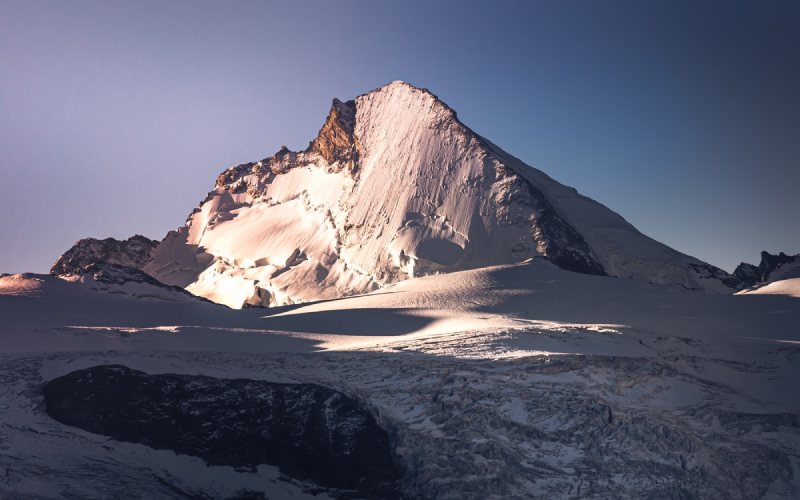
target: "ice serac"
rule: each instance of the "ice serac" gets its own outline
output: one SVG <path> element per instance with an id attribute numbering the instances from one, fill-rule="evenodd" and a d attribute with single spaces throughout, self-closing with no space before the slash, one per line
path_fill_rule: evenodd
<path id="1" fill-rule="evenodd" d="M 616 276 L 707 291 L 729 292 L 739 281 L 721 270 L 647 238 L 616 213 L 516 159 L 460 123 L 455 112 L 429 91 L 396 81 L 345 103 L 335 99 L 325 124 L 306 150 L 297 152 L 284 148 L 262 161 L 235 166 L 219 175 L 214 189 L 190 216 L 185 226 L 167 235 L 143 270 L 163 282 L 187 288 L 191 292 L 234 307 L 249 305 L 277 305 L 363 293 L 414 276 L 520 262 L 541 255 L 564 269 L 592 274 Z"/>

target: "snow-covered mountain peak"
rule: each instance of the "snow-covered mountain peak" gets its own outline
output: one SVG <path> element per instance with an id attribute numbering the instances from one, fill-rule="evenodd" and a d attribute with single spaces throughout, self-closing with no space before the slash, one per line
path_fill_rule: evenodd
<path id="1" fill-rule="evenodd" d="M 458 127 L 463 133 L 469 130 L 457 120 L 457 113 L 428 89 L 417 87 L 401 80 L 396 80 L 360 96 L 355 99 L 358 112 L 357 122 L 362 123 L 368 123 L 373 129 L 389 124 L 439 127 L 448 124 Z"/>
<path id="2" fill-rule="evenodd" d="M 168 234 L 142 269 L 164 283 L 185 287 L 191 292 L 234 307 L 249 305 L 277 305 L 364 293 L 401 280 L 422 275 L 521 262 L 540 255 L 564 269 L 592 274 L 616 276 L 695 289 L 729 292 L 737 281 L 725 272 L 647 238 L 617 214 L 511 156 L 461 123 L 452 109 L 431 92 L 402 81 L 395 81 L 348 101 L 335 99 L 319 132 L 303 152 L 284 148 L 268 158 L 229 168 L 218 177 L 214 188 L 181 228 Z"/>
<path id="3" fill-rule="evenodd" d="M 416 86 L 406 81 L 402 80 L 396 79 L 365 93 L 358 96 L 357 99 L 368 96 L 381 93 L 408 92 L 421 95 L 424 94 L 438 99 L 429 89 Z"/>
<path id="4" fill-rule="evenodd" d="M 403 80 L 394 80 L 369 92 L 360 95 L 356 97 L 356 101 L 364 101 L 368 100 L 378 102 L 389 107 L 399 105 L 406 106 L 406 110 L 411 113 L 419 111 L 419 109 L 414 109 L 413 105 L 418 104 L 422 108 L 429 107 L 434 103 L 441 107 L 441 109 L 455 115 L 455 111 L 451 108 L 435 94 L 426 88 L 416 86 Z"/>

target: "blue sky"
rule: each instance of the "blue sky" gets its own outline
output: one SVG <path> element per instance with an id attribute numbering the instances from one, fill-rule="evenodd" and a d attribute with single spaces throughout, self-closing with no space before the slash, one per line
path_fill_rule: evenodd
<path id="1" fill-rule="evenodd" d="M 398 78 L 431 90 L 452 106 L 467 125 L 519 158 L 620 213 L 644 233 L 682 251 L 729 270 L 742 260 L 757 261 L 760 249 L 800 253 L 800 2 L 596 2 L 243 2 L 48 2 L 0 1 L 0 172 L 5 183 L 0 204 L 0 272 L 45 271 L 61 253 L 80 237 L 125 237 L 138 233 L 157 239 L 183 222 L 225 167 L 271 155 L 283 145 L 303 149 L 322 124 L 333 97 L 348 99 Z"/>

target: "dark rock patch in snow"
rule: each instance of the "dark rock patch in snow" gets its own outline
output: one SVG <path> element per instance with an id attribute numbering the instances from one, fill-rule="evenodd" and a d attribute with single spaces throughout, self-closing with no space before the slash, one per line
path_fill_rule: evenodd
<path id="1" fill-rule="evenodd" d="M 113 238 L 108 238 L 101 240 L 90 238 L 81 239 L 59 258 L 51 269 L 50 274 L 58 276 L 83 274 L 85 267 L 100 264 L 110 264 L 140 269 L 149 261 L 152 251 L 160 243 L 140 235 L 136 235 L 124 240 L 117 240 Z"/>
<path id="2" fill-rule="evenodd" d="M 126 442 L 131 442 L 201 458 L 209 464 L 253 469 L 260 464 L 274 465 L 289 476 L 339 490 L 338 495 L 374 498 L 389 498 L 397 495 L 396 485 L 399 473 L 391 452 L 387 435 L 378 425 L 373 417 L 354 400 L 336 391 L 314 384 L 285 384 L 243 379 L 228 379 L 170 374 L 150 375 L 119 365 L 106 365 L 75 371 L 46 383 L 43 389 L 47 413 L 59 422 Z"/>

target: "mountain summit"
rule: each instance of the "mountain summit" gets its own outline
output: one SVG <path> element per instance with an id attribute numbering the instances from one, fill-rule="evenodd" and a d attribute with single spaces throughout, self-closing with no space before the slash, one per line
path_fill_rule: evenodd
<path id="1" fill-rule="evenodd" d="M 394 282 L 421 275 L 520 262 L 539 255 L 566 270 L 614 276 L 708 291 L 728 292 L 738 281 L 718 268 L 678 252 L 641 234 L 619 215 L 504 152 L 460 122 L 455 112 L 430 91 L 396 81 L 346 102 L 335 99 L 322 129 L 306 150 L 297 152 L 284 148 L 264 160 L 232 167 L 219 174 L 214 189 L 188 218 L 186 225 L 168 234 L 153 251 L 143 270 L 163 283 L 187 288 L 190 292 L 233 307 L 278 305 L 364 293 Z"/>

